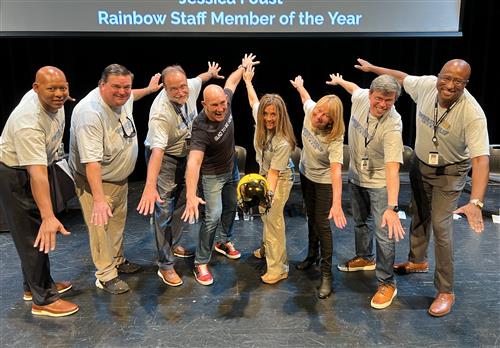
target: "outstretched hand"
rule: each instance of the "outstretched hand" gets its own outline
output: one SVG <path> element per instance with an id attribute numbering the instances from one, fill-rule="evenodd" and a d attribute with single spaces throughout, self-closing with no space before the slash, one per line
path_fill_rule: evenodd
<path id="1" fill-rule="evenodd" d="M 483 232 L 484 228 L 482 213 L 481 209 L 473 204 L 469 203 L 453 211 L 454 214 L 464 214 L 467 218 L 470 228 L 475 232 L 479 234 Z"/>
<path id="2" fill-rule="evenodd" d="M 199 217 L 199 210 L 198 208 L 199 204 L 206 204 L 206 202 L 202 199 L 199 197 L 195 196 L 191 198 L 187 198 L 186 203 L 186 207 L 181 217 L 181 219 L 185 222 L 197 221 Z"/>
<path id="3" fill-rule="evenodd" d="M 155 204 L 156 202 L 160 203 L 164 203 L 159 194 L 156 188 L 152 187 L 153 188 L 145 187 L 143 192 L 139 203 L 136 209 L 139 214 L 145 215 L 152 214 L 154 211 Z"/>
<path id="4" fill-rule="evenodd" d="M 405 232 L 400 220 L 398 213 L 388 209 L 383 212 L 381 227 L 384 228 L 386 225 L 388 229 L 388 239 L 394 239 L 398 242 L 404 238 Z"/>
<path id="5" fill-rule="evenodd" d="M 371 72 L 372 70 L 373 65 L 364 59 L 358 58 L 357 60 L 359 64 L 360 65 L 354 65 L 355 68 L 364 72 Z"/>
<path id="6" fill-rule="evenodd" d="M 218 63 L 209 61 L 208 64 L 208 68 L 207 72 L 211 75 L 211 78 L 220 79 L 224 79 L 225 77 L 221 75 L 219 75 L 221 68 Z"/>
<path id="7" fill-rule="evenodd" d="M 331 80 L 330 81 L 326 81 L 326 84 L 334 86 L 340 84 L 343 80 L 343 76 L 338 73 L 334 73 L 329 75 Z"/>
<path id="8" fill-rule="evenodd" d="M 301 75 L 298 75 L 294 80 L 290 80 L 290 83 L 296 88 L 303 87 L 304 83 L 303 79 Z"/>
<path id="9" fill-rule="evenodd" d="M 56 236 L 58 232 L 64 235 L 70 235 L 70 232 L 66 230 L 60 221 L 54 216 L 50 218 L 43 219 L 33 246 L 35 248 L 39 248 L 39 251 L 47 254 L 51 251 L 54 251 L 56 247 Z"/>
<path id="10" fill-rule="evenodd" d="M 243 76 L 243 80 L 246 82 L 251 82 L 253 78 L 255 73 L 254 68 L 253 66 L 249 66 L 251 67 L 246 67 Z"/>
<path id="11" fill-rule="evenodd" d="M 161 74 L 160 73 L 156 73 L 156 74 L 152 76 L 148 85 L 148 87 L 147 87 L 150 92 L 153 93 L 157 91 L 162 88 L 163 84 L 164 83 L 159 83 L 161 76 Z"/>
<path id="12" fill-rule="evenodd" d="M 242 61 L 241 66 L 246 69 L 248 67 L 249 67 L 260 64 L 260 61 L 254 61 L 254 60 L 256 57 L 257 56 L 252 53 L 248 54 L 245 54 L 244 58 L 242 58 Z"/>

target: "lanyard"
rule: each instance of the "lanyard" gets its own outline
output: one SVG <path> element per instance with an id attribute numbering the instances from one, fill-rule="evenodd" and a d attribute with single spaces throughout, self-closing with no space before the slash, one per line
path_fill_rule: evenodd
<path id="1" fill-rule="evenodd" d="M 262 167 L 264 164 L 264 153 L 271 144 L 272 146 L 272 141 L 274 137 L 274 132 L 269 139 L 268 141 L 267 138 L 267 133 L 266 136 L 266 140 L 263 144 L 261 160 Z M 271 150 L 272 152 L 272 149 Z"/>
<path id="2" fill-rule="evenodd" d="M 377 118 L 377 123 L 375 127 L 371 136 L 369 134 L 369 116 L 370 112 L 368 110 L 367 116 L 367 120 L 366 124 L 367 124 L 366 128 L 365 145 L 365 149 L 366 149 L 368 145 L 373 139 L 377 130 L 380 120 L 381 119 Z"/>
<path id="3" fill-rule="evenodd" d="M 173 102 L 171 102 L 176 112 L 181 118 L 187 129 L 189 130 L 189 126 L 188 122 L 186 118 L 188 115 L 187 102 L 185 105 L 184 103 L 184 108 L 186 116 L 185 118 L 182 110 L 182 106 L 179 105 Z"/>
<path id="4" fill-rule="evenodd" d="M 433 132 L 433 136 L 432 141 L 436 147 L 437 145 L 437 130 L 439 126 L 444 120 L 445 118 L 448 114 L 458 102 L 458 99 L 453 102 L 451 106 L 450 105 L 438 120 L 438 100 L 436 96 L 436 99 L 434 109 L 434 115 Z"/>

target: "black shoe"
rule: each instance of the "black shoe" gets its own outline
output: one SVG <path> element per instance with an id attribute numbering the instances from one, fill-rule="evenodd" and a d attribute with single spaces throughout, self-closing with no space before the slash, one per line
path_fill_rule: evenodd
<path id="1" fill-rule="evenodd" d="M 127 274 L 134 273 L 140 270 L 141 270 L 141 268 L 138 264 L 132 263 L 127 260 L 125 262 L 121 264 L 116 267 L 119 273 L 123 273 Z"/>
<path id="2" fill-rule="evenodd" d="M 296 269 L 299 270 L 305 270 L 309 268 L 314 264 L 319 265 L 320 258 L 316 256 L 307 256 L 305 260 L 295 265 Z"/>
<path id="3" fill-rule="evenodd" d="M 321 284 L 318 291 L 318 296 L 320 299 L 324 299 L 330 296 L 330 295 L 332 291 L 332 279 L 331 275 L 322 275 L 321 282 Z"/>
<path id="4" fill-rule="evenodd" d="M 105 282 L 103 282 L 98 279 L 96 279 L 96 287 L 97 287 L 109 293 L 114 294 L 119 294 L 124 293 L 130 290 L 130 289 L 127 283 L 117 277 Z"/>

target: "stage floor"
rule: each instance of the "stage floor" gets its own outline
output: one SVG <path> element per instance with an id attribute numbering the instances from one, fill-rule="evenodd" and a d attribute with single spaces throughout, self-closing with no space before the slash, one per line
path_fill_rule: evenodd
<path id="1" fill-rule="evenodd" d="M 465 219 L 455 220 L 455 286 L 456 302 L 451 313 L 441 319 L 428 316 L 427 310 L 435 295 L 433 281 L 434 257 L 431 248 L 430 263 L 431 273 L 397 276 L 398 294 L 391 306 L 381 311 L 370 308 L 370 300 L 377 286 L 374 272 L 341 273 L 334 267 L 333 295 L 321 301 L 316 295 L 320 275 L 318 267 L 300 272 L 293 266 L 305 257 L 307 250 L 307 224 L 301 209 L 300 187 L 295 185 L 286 210 L 287 248 L 290 265 L 289 278 L 275 285 L 266 285 L 259 280 L 266 262 L 254 258 L 252 252 L 261 241 L 262 225 L 260 219 L 235 222 L 235 244 L 243 252 L 240 260 L 230 260 L 214 252 L 210 266 L 215 280 L 213 286 L 198 285 L 192 273 L 193 259 L 176 259 L 176 269 L 185 281 L 182 286 L 175 288 L 165 285 L 156 274 L 156 248 L 149 219 L 136 213 L 135 209 L 144 183 L 130 183 L 129 212 L 125 236 L 125 251 L 127 258 L 144 266 L 141 272 L 123 277 L 131 287 L 131 291 L 121 295 L 110 295 L 95 287 L 94 269 L 88 245 L 88 236 L 79 209 L 69 209 L 60 218 L 72 233 L 70 237 L 58 237 L 58 249 L 51 254 L 51 267 L 54 280 L 72 280 L 74 288 L 62 296 L 80 305 L 80 312 L 65 318 L 34 317 L 31 313 L 31 303 L 22 300 L 22 280 L 19 260 L 9 233 L 0 233 L 0 346 L 5 347 L 140 347 L 323 347 L 327 346 L 366 347 L 378 346 L 387 347 L 500 347 L 500 225 L 492 222 L 491 213 L 498 214 L 500 187 L 489 187 L 485 208 L 485 232 L 479 236 L 470 230 Z M 349 225 L 343 230 L 334 229 L 334 265 L 354 256 L 353 224 L 348 201 L 348 192 L 344 191 L 344 206 Z M 183 245 L 194 248 L 199 225 L 188 225 L 183 236 Z M 396 245 L 396 261 L 406 260 L 409 244 L 406 239 Z M 408 214 L 409 188 L 405 183 L 401 190 L 400 203 Z M 410 222 L 409 215 L 403 224 L 407 231 Z M 464 192 L 461 201 L 467 201 L 469 196 Z"/>

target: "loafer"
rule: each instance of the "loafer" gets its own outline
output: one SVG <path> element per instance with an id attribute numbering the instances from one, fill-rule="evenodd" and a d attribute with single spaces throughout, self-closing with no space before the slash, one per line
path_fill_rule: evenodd
<path id="1" fill-rule="evenodd" d="M 60 282 L 56 282 L 55 285 L 57 290 L 59 294 L 61 294 L 71 289 L 73 287 L 72 286 L 71 282 L 67 281 L 62 281 Z M 24 291 L 23 296 L 23 300 L 28 301 L 32 301 L 32 295 L 31 291 Z"/>
<path id="2" fill-rule="evenodd" d="M 189 258 L 194 256 L 194 251 L 192 250 L 187 249 L 181 246 L 176 246 L 173 250 L 173 252 L 174 256 L 184 258 Z"/>
<path id="3" fill-rule="evenodd" d="M 71 315 L 79 310 L 79 306 L 71 302 L 61 299 L 47 305 L 40 305 L 32 304 L 32 314 L 36 315 L 40 315 L 54 317 L 61 317 Z"/>
<path id="4" fill-rule="evenodd" d="M 438 317 L 444 316 L 450 312 L 453 305 L 455 301 L 455 296 L 451 293 L 438 293 L 435 299 L 429 308 L 428 312 L 431 316 Z"/>
<path id="5" fill-rule="evenodd" d="M 265 283 L 270 284 L 274 284 L 278 282 L 287 278 L 288 278 L 288 272 L 286 272 L 276 275 L 272 275 L 268 273 L 265 273 L 262 277 L 261 275 L 261 280 Z"/>
<path id="6" fill-rule="evenodd" d="M 159 269 L 157 273 L 164 283 L 166 284 L 174 287 L 182 285 L 183 283 L 182 279 L 180 278 L 174 269 Z"/>
<path id="7" fill-rule="evenodd" d="M 393 267 L 394 271 L 400 274 L 419 273 L 427 273 L 429 269 L 428 267 L 428 263 L 429 262 L 425 261 L 421 263 L 414 263 L 410 261 L 406 261 L 406 262 L 394 264 Z"/>
<path id="8" fill-rule="evenodd" d="M 112 294 L 121 294 L 126 292 L 130 290 L 130 289 L 127 283 L 117 277 L 105 282 L 103 282 L 98 279 L 96 279 L 96 284 L 95 282 L 96 287 L 105 291 Z"/>
<path id="9" fill-rule="evenodd" d="M 119 273 L 123 273 L 127 274 L 134 273 L 140 270 L 141 270 L 141 268 L 138 264 L 132 263 L 127 260 L 126 259 L 123 263 L 117 266 L 116 267 Z"/>

